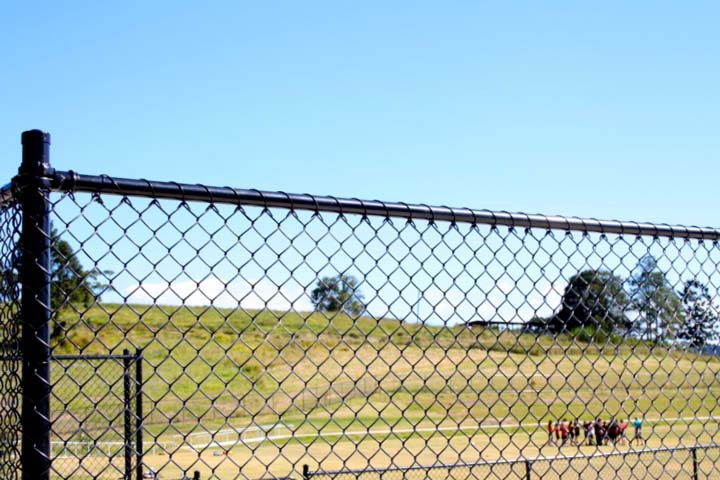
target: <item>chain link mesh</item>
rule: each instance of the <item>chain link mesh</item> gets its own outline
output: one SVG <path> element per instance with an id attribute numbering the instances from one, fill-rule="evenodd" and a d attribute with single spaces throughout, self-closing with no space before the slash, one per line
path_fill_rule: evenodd
<path id="1" fill-rule="evenodd" d="M 74 355 L 54 356 L 52 373 L 53 395 L 51 406 L 54 439 L 51 443 L 51 453 L 54 467 L 60 471 L 69 472 L 67 476 L 73 478 L 113 479 L 125 478 L 126 471 L 135 471 L 137 445 L 135 439 L 138 422 L 135 398 L 139 393 L 135 375 L 137 356 L 123 355 Z M 126 452 L 131 453 L 126 463 Z"/>
<path id="2" fill-rule="evenodd" d="M 512 460 L 500 460 L 470 464 L 438 465 L 426 467 L 395 468 L 357 472 L 309 472 L 306 477 L 315 479 L 334 478 L 341 480 L 414 480 L 437 479 L 462 479 L 475 478 L 505 480 L 524 480 L 535 478 L 567 478 L 571 479 L 600 478 L 656 479 L 663 478 L 684 479 L 711 478 L 718 452 L 717 447 L 700 447 L 691 449 L 679 447 L 672 448 L 629 451 L 612 451 L 589 454 L 583 453 Z"/>
<path id="3" fill-rule="evenodd" d="M 21 229 L 21 213 L 17 204 L 12 198 L 9 191 L 4 191 L 0 203 L 0 477 L 11 480 L 16 478 L 20 469 L 20 446 L 21 386 L 21 363 L 19 339 L 20 324 L 17 317 L 20 305 L 20 292 L 18 272 L 20 253 L 17 245 Z"/>
<path id="4" fill-rule="evenodd" d="M 684 228 L 671 235 L 608 233 L 557 228 L 548 220 L 548 228 L 395 216 L 351 211 L 296 208 L 291 198 L 262 205 L 217 201 L 212 194 L 190 200 L 161 198 L 149 182 L 141 196 L 126 195 L 103 177 L 103 193 L 53 193 L 51 199 L 53 270 L 53 355 L 113 355 L 142 348 L 144 370 L 140 385 L 142 412 L 131 410 L 144 440 L 131 446 L 145 475 L 172 480 L 198 472 L 201 479 L 311 478 L 686 478 L 714 478 L 718 469 L 718 302 L 720 252 L 716 240 L 690 239 Z M 122 369 L 89 362 L 70 368 L 53 367 L 52 444 L 92 433 L 92 442 L 127 442 L 122 401 Z M 54 478 L 100 478 L 101 474 L 123 472 L 117 453 L 94 447 L 92 455 L 67 449 L 52 464 Z"/>

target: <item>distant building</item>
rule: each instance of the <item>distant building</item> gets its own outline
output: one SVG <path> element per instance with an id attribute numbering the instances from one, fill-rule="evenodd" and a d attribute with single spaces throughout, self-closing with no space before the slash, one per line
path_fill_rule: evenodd
<path id="1" fill-rule="evenodd" d="M 476 320 L 472 320 L 465 322 L 465 326 L 470 329 L 485 328 L 494 324 L 491 322 L 485 320 L 481 320 L 475 319 Z"/>

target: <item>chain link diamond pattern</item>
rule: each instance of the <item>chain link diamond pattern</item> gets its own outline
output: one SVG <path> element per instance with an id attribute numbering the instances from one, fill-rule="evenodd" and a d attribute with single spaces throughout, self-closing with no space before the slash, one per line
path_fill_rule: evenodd
<path id="1" fill-rule="evenodd" d="M 125 454 L 132 452 L 132 473 L 171 479 L 198 474 L 201 479 L 324 478 L 400 479 L 425 478 L 714 478 L 718 463 L 718 301 L 720 250 L 715 239 L 692 238 L 681 228 L 674 234 L 628 234 L 547 222 L 547 228 L 510 221 L 474 221 L 400 215 L 380 209 L 313 208 L 260 193 L 266 204 L 217 200 L 208 186 L 206 198 L 157 195 L 151 183 L 141 197 L 128 195 L 104 176 L 102 192 L 59 192 L 51 194 L 54 264 L 67 281 L 53 282 L 53 355 L 91 356 L 96 359 L 68 364 L 54 359 L 51 410 L 54 478 L 126 478 Z M 97 358 L 142 350 L 142 379 L 132 378 L 129 397 L 122 362 Z M 15 229 L 3 227 L 2 259 L 11 256 Z M 11 325 L 13 307 L 3 305 L 3 318 Z"/>
<path id="2" fill-rule="evenodd" d="M 20 289 L 18 271 L 20 254 L 18 243 L 22 221 L 21 212 L 17 204 L 9 198 L 0 203 L 0 378 L 0 477 L 11 480 L 17 478 L 20 469 L 21 365 L 19 334 L 20 327 L 17 318 L 20 305 Z"/>

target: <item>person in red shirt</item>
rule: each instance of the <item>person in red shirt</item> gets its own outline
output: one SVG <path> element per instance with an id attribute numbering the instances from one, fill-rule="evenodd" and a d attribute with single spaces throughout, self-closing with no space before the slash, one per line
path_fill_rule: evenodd
<path id="1" fill-rule="evenodd" d="M 560 425 L 561 446 L 563 446 L 566 444 L 568 437 L 569 430 L 568 423 L 566 420 L 564 420 L 560 422 Z"/>
<path id="2" fill-rule="evenodd" d="M 619 425 L 620 427 L 620 432 L 619 439 L 618 443 L 623 445 L 627 443 L 626 430 L 628 426 L 628 421 L 626 420 L 622 420 Z"/>
<path id="3" fill-rule="evenodd" d="M 555 432 L 555 431 L 552 420 L 550 420 L 547 425 L 548 439 L 546 444 L 555 445 L 554 437 L 553 436 Z"/>

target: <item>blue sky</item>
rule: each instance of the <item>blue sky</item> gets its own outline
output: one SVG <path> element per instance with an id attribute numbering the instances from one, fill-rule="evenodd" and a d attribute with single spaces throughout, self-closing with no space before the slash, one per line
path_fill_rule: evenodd
<path id="1" fill-rule="evenodd" d="M 716 226 L 720 108 L 719 6 L 713 3 L 607 2 L 591 5 L 587 2 L 361 2 L 293 3 L 189 2 L 46 2 L 31 9 L 20 3 L 4 3 L 0 17 L 0 156 L 6 181 L 15 173 L 20 157 L 20 131 L 39 127 L 53 134 L 52 159 L 56 168 L 129 177 L 491 209 Z M 292 300 L 306 294 L 321 267 L 341 270 L 341 258 L 308 262 L 301 286 L 285 271 L 211 272 L 204 263 L 184 268 L 146 263 L 122 267 L 138 250 L 134 244 L 110 249 L 104 238 L 91 237 L 97 244 L 83 260 L 114 271 L 115 298 L 139 302 L 234 303 L 255 284 L 255 304 L 280 295 Z M 532 269 L 502 278 L 479 265 L 473 275 L 486 281 L 473 298 L 467 291 L 473 279 L 450 278 L 403 292 L 385 292 L 385 278 L 376 279 L 358 263 L 367 294 L 378 294 L 377 312 L 404 316 L 421 293 L 440 318 L 502 315 L 506 319 L 528 307 L 553 311 L 567 277 L 591 264 L 589 243 L 576 262 L 543 274 L 543 283 L 531 283 Z M 65 237 L 78 244 L 90 232 L 75 223 Z M 603 264 L 627 275 L 644 250 L 623 265 Z M 228 283 L 240 272 L 246 283 Z M 305 296 L 294 308 L 309 309 Z M 255 258 L 272 260 L 273 252 Z M 471 302 L 464 315 L 460 303 Z M 682 264 L 675 282 L 686 273 Z M 212 257 L 209 246 L 200 255 Z"/>
<path id="2" fill-rule="evenodd" d="M 30 8 L 22 2 L 5 2 L 0 15 L 0 155 L 6 180 L 14 174 L 20 157 L 19 135 L 23 129 L 42 128 L 53 133 L 52 159 L 56 168 L 123 176 L 483 208 L 715 226 L 720 138 L 719 4 L 711 2 L 494 2 L 203 2 L 44 2 Z"/>

